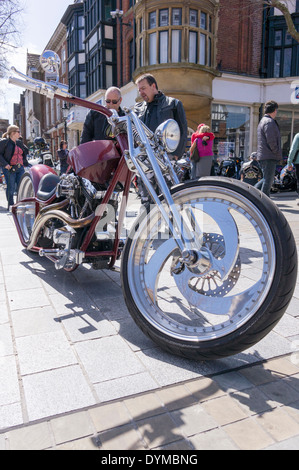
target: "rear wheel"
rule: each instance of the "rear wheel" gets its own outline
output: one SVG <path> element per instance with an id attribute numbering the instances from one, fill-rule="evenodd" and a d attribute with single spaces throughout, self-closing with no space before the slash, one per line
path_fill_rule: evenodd
<path id="1" fill-rule="evenodd" d="M 182 264 L 180 259 L 181 255 L 174 240 L 167 236 L 169 232 L 156 206 L 148 215 L 143 214 L 136 222 L 131 231 L 123 253 L 122 268 L 122 283 L 125 300 L 131 315 L 142 330 L 159 345 L 172 353 L 195 359 L 212 359 L 235 354 L 253 345 L 265 336 L 280 319 L 292 297 L 297 275 L 297 258 L 295 241 L 287 221 L 272 201 L 250 185 L 224 178 L 202 178 L 199 182 L 194 181 L 173 187 L 172 196 L 182 218 L 187 221 L 188 208 L 192 210 L 203 233 L 203 245 L 210 251 L 213 262 L 212 270 L 202 275 L 195 269 Z"/>
<path id="2" fill-rule="evenodd" d="M 25 243 L 29 242 L 35 218 L 36 209 L 36 205 L 33 200 L 24 203 L 23 205 L 19 205 L 17 211 L 17 217 L 20 228 L 22 232 Z M 35 195 L 33 182 L 30 173 L 26 172 L 22 175 L 19 185 L 17 195 L 17 203 L 26 199 L 34 198 Z"/>

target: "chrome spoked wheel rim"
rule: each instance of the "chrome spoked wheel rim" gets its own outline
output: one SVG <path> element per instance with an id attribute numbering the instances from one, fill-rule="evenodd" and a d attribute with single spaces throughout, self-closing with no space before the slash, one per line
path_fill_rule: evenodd
<path id="1" fill-rule="evenodd" d="M 162 333 L 172 338 L 195 343 L 217 339 L 234 332 L 252 318 L 264 302 L 270 290 L 274 277 L 276 254 L 275 245 L 270 226 L 258 208 L 242 194 L 222 187 L 200 186 L 196 185 L 173 193 L 173 198 L 182 218 L 186 219 L 186 206 L 191 207 L 197 222 L 204 233 L 203 241 L 206 248 L 210 250 L 215 267 L 203 276 L 185 266 L 179 266 L 180 253 L 174 240 L 168 237 L 169 232 L 157 208 L 153 209 L 148 216 L 140 220 L 132 232 L 127 265 L 127 274 L 132 298 L 137 308 L 146 321 Z M 221 273 L 224 265 L 226 273 Z"/>
<path id="2" fill-rule="evenodd" d="M 27 244 L 30 239 L 35 218 L 36 205 L 34 201 L 29 201 L 22 203 L 20 202 L 26 199 L 34 198 L 34 189 L 32 181 L 29 175 L 25 174 L 20 183 L 18 191 L 17 199 L 18 205 L 16 211 L 17 219 L 23 235 L 24 240 Z"/>

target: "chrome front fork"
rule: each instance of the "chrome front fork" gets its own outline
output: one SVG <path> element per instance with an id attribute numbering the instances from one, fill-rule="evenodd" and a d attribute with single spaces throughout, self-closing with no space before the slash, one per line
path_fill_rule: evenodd
<path id="1" fill-rule="evenodd" d="M 170 191 L 161 171 L 161 169 L 141 123 L 137 117 L 133 112 L 129 112 L 127 119 L 127 124 L 129 149 L 125 154 L 126 161 L 131 170 L 135 167 L 152 199 L 157 206 L 180 251 L 181 255 L 180 262 L 192 268 L 196 267 L 200 274 L 205 273 L 211 269 L 213 262 L 211 252 L 202 246 L 203 232 L 196 222 L 196 219 L 191 207 L 187 208 L 189 220 L 192 222 L 193 232 L 187 225 L 181 216 L 174 202 Z M 138 157 L 147 153 L 159 188 L 169 209 L 169 213 L 165 208 L 165 204 L 161 202 L 154 189 L 147 177 L 142 165 L 140 163 Z M 140 139 L 138 143 L 138 147 L 134 147 L 133 132 L 132 122 L 134 125 Z M 176 182 L 177 179 L 171 164 L 167 156 L 169 171 L 173 172 L 173 178 Z"/>

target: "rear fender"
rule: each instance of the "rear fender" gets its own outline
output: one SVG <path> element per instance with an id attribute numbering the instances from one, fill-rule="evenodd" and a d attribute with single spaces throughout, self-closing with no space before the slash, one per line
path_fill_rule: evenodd
<path id="1" fill-rule="evenodd" d="M 27 171 L 30 173 L 32 180 L 34 189 L 34 193 L 36 196 L 39 185 L 39 183 L 42 177 L 46 174 L 51 173 L 57 175 L 56 171 L 52 168 L 46 165 L 42 164 L 36 164 L 38 165 L 34 165 Z"/>

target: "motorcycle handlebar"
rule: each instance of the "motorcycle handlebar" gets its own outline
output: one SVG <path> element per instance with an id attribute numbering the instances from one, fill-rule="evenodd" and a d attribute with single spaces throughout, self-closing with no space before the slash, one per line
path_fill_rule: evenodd
<path id="1" fill-rule="evenodd" d="M 52 87 L 43 87 L 39 84 L 35 84 L 31 82 L 27 82 L 27 81 L 12 77 L 11 76 L 8 80 L 9 83 L 29 90 L 50 97 L 54 97 L 55 92 Z"/>
<path id="2" fill-rule="evenodd" d="M 74 96 L 70 94 L 67 90 L 67 86 L 63 84 L 52 82 L 47 83 L 39 80 L 36 80 L 21 73 L 14 68 L 12 69 L 15 73 L 25 78 L 25 80 L 18 78 L 14 77 L 10 77 L 8 80 L 9 83 L 29 90 L 36 93 L 44 95 L 51 99 L 55 98 L 74 104 L 81 106 L 86 108 L 95 110 L 107 116 L 107 117 L 111 117 L 113 113 L 112 111 L 96 103 L 91 102 Z"/>

